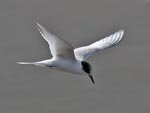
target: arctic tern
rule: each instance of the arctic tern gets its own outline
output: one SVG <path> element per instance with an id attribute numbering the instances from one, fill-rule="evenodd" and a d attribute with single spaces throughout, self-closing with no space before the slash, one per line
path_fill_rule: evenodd
<path id="1" fill-rule="evenodd" d="M 75 74 L 86 75 L 88 75 L 93 83 L 94 84 L 95 82 L 92 76 L 91 70 L 92 72 L 92 66 L 86 61 L 87 59 L 88 58 L 96 53 L 100 52 L 105 49 L 113 46 L 120 42 L 123 37 L 124 33 L 124 30 L 121 29 L 113 34 L 106 37 L 87 46 L 85 46 L 74 49 L 72 45 L 66 41 L 56 36 L 50 32 L 49 33 L 48 29 L 41 25 L 37 22 L 36 25 L 41 35 L 47 42 L 49 46 L 50 51 L 53 57 L 50 59 L 40 61 L 36 62 L 16 62 L 19 64 L 32 64 L 37 66 L 46 67 L 56 68 L 57 69 Z"/>

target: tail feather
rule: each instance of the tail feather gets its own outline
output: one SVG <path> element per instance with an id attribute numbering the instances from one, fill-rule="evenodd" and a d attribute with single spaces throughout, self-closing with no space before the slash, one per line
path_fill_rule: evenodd
<path id="1" fill-rule="evenodd" d="M 15 63 L 22 64 L 35 64 L 35 62 L 17 62 Z"/>
<path id="2" fill-rule="evenodd" d="M 17 62 L 15 63 L 21 64 L 25 64 L 30 65 L 31 64 L 32 65 L 44 67 L 47 66 L 45 64 L 38 62 Z"/>

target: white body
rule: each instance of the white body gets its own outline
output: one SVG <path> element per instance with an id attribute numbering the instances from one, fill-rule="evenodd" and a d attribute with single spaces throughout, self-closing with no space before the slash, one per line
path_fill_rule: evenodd
<path id="1" fill-rule="evenodd" d="M 82 67 L 81 61 L 84 61 L 91 56 L 96 53 L 100 51 L 110 47 L 116 44 L 122 39 L 124 32 L 124 30 L 120 30 L 111 35 L 93 43 L 92 44 L 87 46 L 81 47 L 74 49 L 71 44 L 70 44 L 66 41 L 62 39 L 57 37 L 51 33 L 44 27 L 38 23 L 37 22 L 37 27 L 44 39 L 48 42 L 49 46 L 49 48 L 53 57 L 52 59 L 45 60 L 37 62 L 17 62 L 20 64 L 32 64 L 38 66 L 47 67 L 51 67 L 64 71 L 77 74 L 86 75 L 88 74 L 83 70 L 83 65 Z"/>
<path id="2" fill-rule="evenodd" d="M 77 60 L 70 60 L 58 58 L 54 58 L 53 62 L 54 68 L 58 69 L 62 71 L 69 72 L 74 74 L 87 75 L 83 70 L 82 68 L 81 61 Z"/>

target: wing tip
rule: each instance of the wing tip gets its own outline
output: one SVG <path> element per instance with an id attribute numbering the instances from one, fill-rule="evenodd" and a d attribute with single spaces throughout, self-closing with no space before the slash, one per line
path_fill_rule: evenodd
<path id="1" fill-rule="evenodd" d="M 119 31 L 122 35 L 122 38 L 125 32 L 125 30 L 124 29 L 120 29 Z"/>
<path id="2" fill-rule="evenodd" d="M 118 43 L 123 39 L 125 30 L 124 29 L 120 29 L 117 33 L 121 34 L 119 36 L 119 41 L 118 39 L 116 43 Z"/>
<path id="3" fill-rule="evenodd" d="M 38 21 L 35 21 L 36 27 L 39 31 L 42 27 L 41 23 L 40 25 Z"/>
<path id="4" fill-rule="evenodd" d="M 37 21 L 35 21 L 36 26 L 39 27 L 42 25 Z"/>
<path id="5" fill-rule="evenodd" d="M 123 34 L 125 30 L 124 29 L 120 29 L 119 32 L 123 32 Z"/>
<path id="6" fill-rule="evenodd" d="M 47 29 L 41 25 L 38 21 L 35 21 L 37 30 L 39 31 L 42 36 L 44 36 L 44 32 L 43 31 Z"/>

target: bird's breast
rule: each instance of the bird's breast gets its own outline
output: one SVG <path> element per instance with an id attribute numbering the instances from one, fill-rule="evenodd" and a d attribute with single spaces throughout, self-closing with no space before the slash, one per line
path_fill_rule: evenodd
<path id="1" fill-rule="evenodd" d="M 56 63 L 56 68 L 62 71 L 69 72 L 75 74 L 85 74 L 85 73 L 82 68 L 81 63 L 77 61 L 67 60 L 58 60 Z"/>

